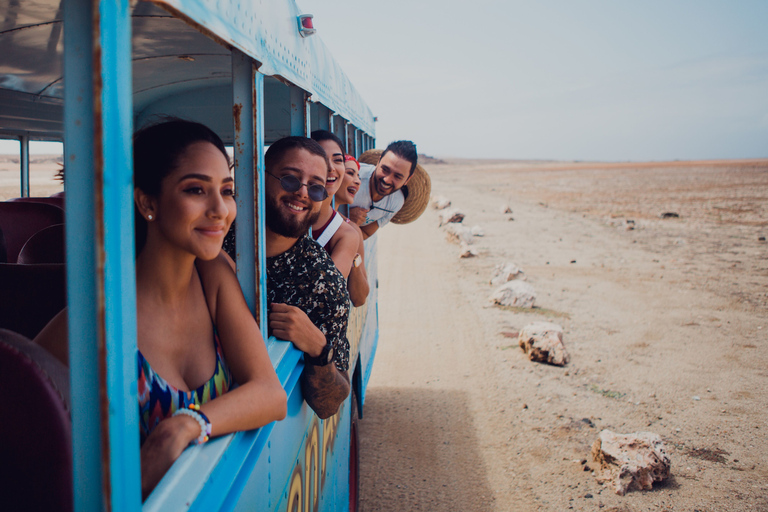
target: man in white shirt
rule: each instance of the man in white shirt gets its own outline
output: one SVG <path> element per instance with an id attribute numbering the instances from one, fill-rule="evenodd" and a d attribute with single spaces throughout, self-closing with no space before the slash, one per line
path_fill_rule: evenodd
<path id="1" fill-rule="evenodd" d="M 380 228 L 387 224 L 403 206 L 406 197 L 400 189 L 409 182 L 416 168 L 418 158 L 415 144 L 410 141 L 397 141 L 391 143 L 383 152 L 377 165 L 361 164 L 360 175 L 361 185 L 350 208 L 349 218 L 361 227 L 364 238 L 368 238 Z"/>

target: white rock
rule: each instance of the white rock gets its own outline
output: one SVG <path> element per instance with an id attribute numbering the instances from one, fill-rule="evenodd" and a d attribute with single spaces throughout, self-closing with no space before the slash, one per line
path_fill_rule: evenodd
<path id="1" fill-rule="evenodd" d="M 547 322 L 535 322 L 526 326 L 520 331 L 518 340 L 519 345 L 528 356 L 531 361 L 546 363 L 558 366 L 565 366 L 569 361 L 569 356 L 563 344 L 563 331 L 562 327 L 556 324 Z"/>
<path id="2" fill-rule="evenodd" d="M 460 223 L 464 220 L 465 215 L 454 208 L 448 208 L 450 209 L 445 209 L 439 212 L 440 226 L 450 223 Z"/>
<path id="3" fill-rule="evenodd" d="M 461 246 L 459 257 L 464 258 L 474 257 L 480 255 L 476 248 L 462 241 Z"/>
<path id="4" fill-rule="evenodd" d="M 504 262 L 495 266 L 492 272 L 490 280 L 490 285 L 499 285 L 515 279 L 524 279 L 523 271 L 512 262 Z"/>
<path id="5" fill-rule="evenodd" d="M 490 298 L 490 301 L 499 305 L 526 308 L 533 308 L 535 300 L 535 291 L 531 285 L 523 281 L 516 280 L 505 283 L 494 291 Z"/>
<path id="6" fill-rule="evenodd" d="M 443 229 L 446 233 L 448 240 L 460 243 L 472 244 L 473 240 L 471 229 L 459 223 L 450 223 L 445 225 Z"/>
<path id="7" fill-rule="evenodd" d="M 471 228 L 471 232 L 472 236 L 479 237 L 483 237 L 484 235 L 484 230 L 478 225 L 476 225 Z"/>
<path id="8" fill-rule="evenodd" d="M 433 208 L 439 210 L 445 209 L 451 205 L 451 201 L 447 198 L 443 196 L 432 196 L 431 200 Z"/>
<path id="9" fill-rule="evenodd" d="M 513 213 L 512 209 L 507 205 L 502 205 L 500 208 L 500 212 L 503 214 L 509 214 Z"/>
<path id="10" fill-rule="evenodd" d="M 659 482 L 669 477 L 671 464 L 660 436 L 650 432 L 640 432 L 629 434 L 617 434 L 608 430 L 603 430 L 593 445 L 591 452 L 591 459 L 594 464 L 595 476 L 600 483 L 610 482 L 618 495 L 623 495 L 630 490 L 651 490 L 653 482 Z"/>

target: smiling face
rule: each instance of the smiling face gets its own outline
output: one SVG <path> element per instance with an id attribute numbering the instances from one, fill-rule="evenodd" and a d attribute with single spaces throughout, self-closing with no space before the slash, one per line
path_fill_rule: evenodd
<path id="1" fill-rule="evenodd" d="M 341 181 L 341 185 L 338 190 L 335 196 L 336 201 L 336 205 L 349 204 L 353 203 L 355 195 L 359 189 L 361 184 L 358 167 L 354 161 L 345 161 L 345 172 Z"/>
<path id="2" fill-rule="evenodd" d="M 320 212 L 322 202 L 311 200 L 307 193 L 307 185 L 317 184 L 325 186 L 328 173 L 327 161 L 321 156 L 312 153 L 302 148 L 288 149 L 281 159 L 268 169 L 265 187 L 266 199 L 265 204 L 267 228 L 274 233 L 289 238 L 298 238 L 304 235 L 316 220 Z M 288 192 L 283 189 L 279 179 L 287 175 L 293 175 L 303 184 L 296 192 Z"/>
<path id="3" fill-rule="evenodd" d="M 195 142 L 188 146 L 177 158 L 174 169 L 162 180 L 158 197 L 148 196 L 136 188 L 137 205 L 145 218 L 153 217 L 148 226 L 147 244 L 166 244 L 204 260 L 213 259 L 219 254 L 224 238 L 236 216 L 236 207 L 234 197 L 234 184 L 226 158 L 217 147 L 208 142 Z"/>
<path id="4" fill-rule="evenodd" d="M 343 177 L 345 170 L 345 166 L 344 153 L 341 147 L 333 140 L 323 140 L 318 142 L 325 151 L 331 164 L 331 167 L 326 182 L 326 187 L 329 197 L 333 197 L 338 191 L 342 184 L 341 178 Z"/>
<path id="5" fill-rule="evenodd" d="M 370 181 L 371 191 L 371 196 L 373 201 L 379 201 L 384 197 L 398 190 L 407 183 L 410 178 L 411 163 L 388 150 L 383 156 L 378 163 Z"/>

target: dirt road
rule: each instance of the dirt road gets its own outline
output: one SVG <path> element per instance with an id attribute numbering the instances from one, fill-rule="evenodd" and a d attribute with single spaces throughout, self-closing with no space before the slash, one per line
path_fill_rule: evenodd
<path id="1" fill-rule="evenodd" d="M 768 384 L 768 245 L 759 238 L 768 235 L 768 162 L 632 165 L 461 162 L 429 166 L 434 193 L 443 194 L 467 215 L 465 225 L 481 225 L 486 235 L 474 241 L 482 256 L 460 260 L 457 246 L 447 241 L 431 208 L 414 224 L 380 230 L 380 341 L 361 425 L 361 504 L 364 511 L 457 510 L 628 510 L 768 510 Z M 672 459 L 672 478 L 650 491 L 618 496 L 608 487 L 599 485 L 582 463 L 602 428 L 621 432 L 652 431 L 662 436 Z M 572 360 L 564 369 L 527 362 L 512 335 L 537 319 L 562 324 Z M 487 302 L 492 289 L 488 282 L 494 264 L 515 261 L 538 294 L 536 310 L 503 310 Z M 663 212 L 677 212 L 681 217 L 660 219 Z M 500 213 L 503 204 L 512 206 L 513 215 Z"/>

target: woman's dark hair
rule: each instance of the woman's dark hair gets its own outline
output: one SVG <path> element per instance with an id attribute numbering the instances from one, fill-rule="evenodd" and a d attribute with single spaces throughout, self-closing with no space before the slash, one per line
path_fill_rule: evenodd
<path id="1" fill-rule="evenodd" d="M 345 146 L 341 139 L 337 136 L 331 132 L 326 130 L 316 130 L 311 132 L 310 137 L 314 141 L 321 142 L 325 140 L 330 140 L 336 143 L 340 147 L 343 157 L 346 153 Z"/>
<path id="2" fill-rule="evenodd" d="M 182 154 L 189 146 L 197 142 L 209 142 L 218 148 L 224 156 L 229 166 L 230 160 L 223 142 L 217 134 L 203 124 L 172 118 L 143 128 L 136 132 L 133 138 L 134 186 L 146 194 L 157 197 L 160 193 L 162 180 L 175 169 Z M 135 216 L 136 255 L 140 254 L 146 239 L 147 223 L 134 204 Z"/>

